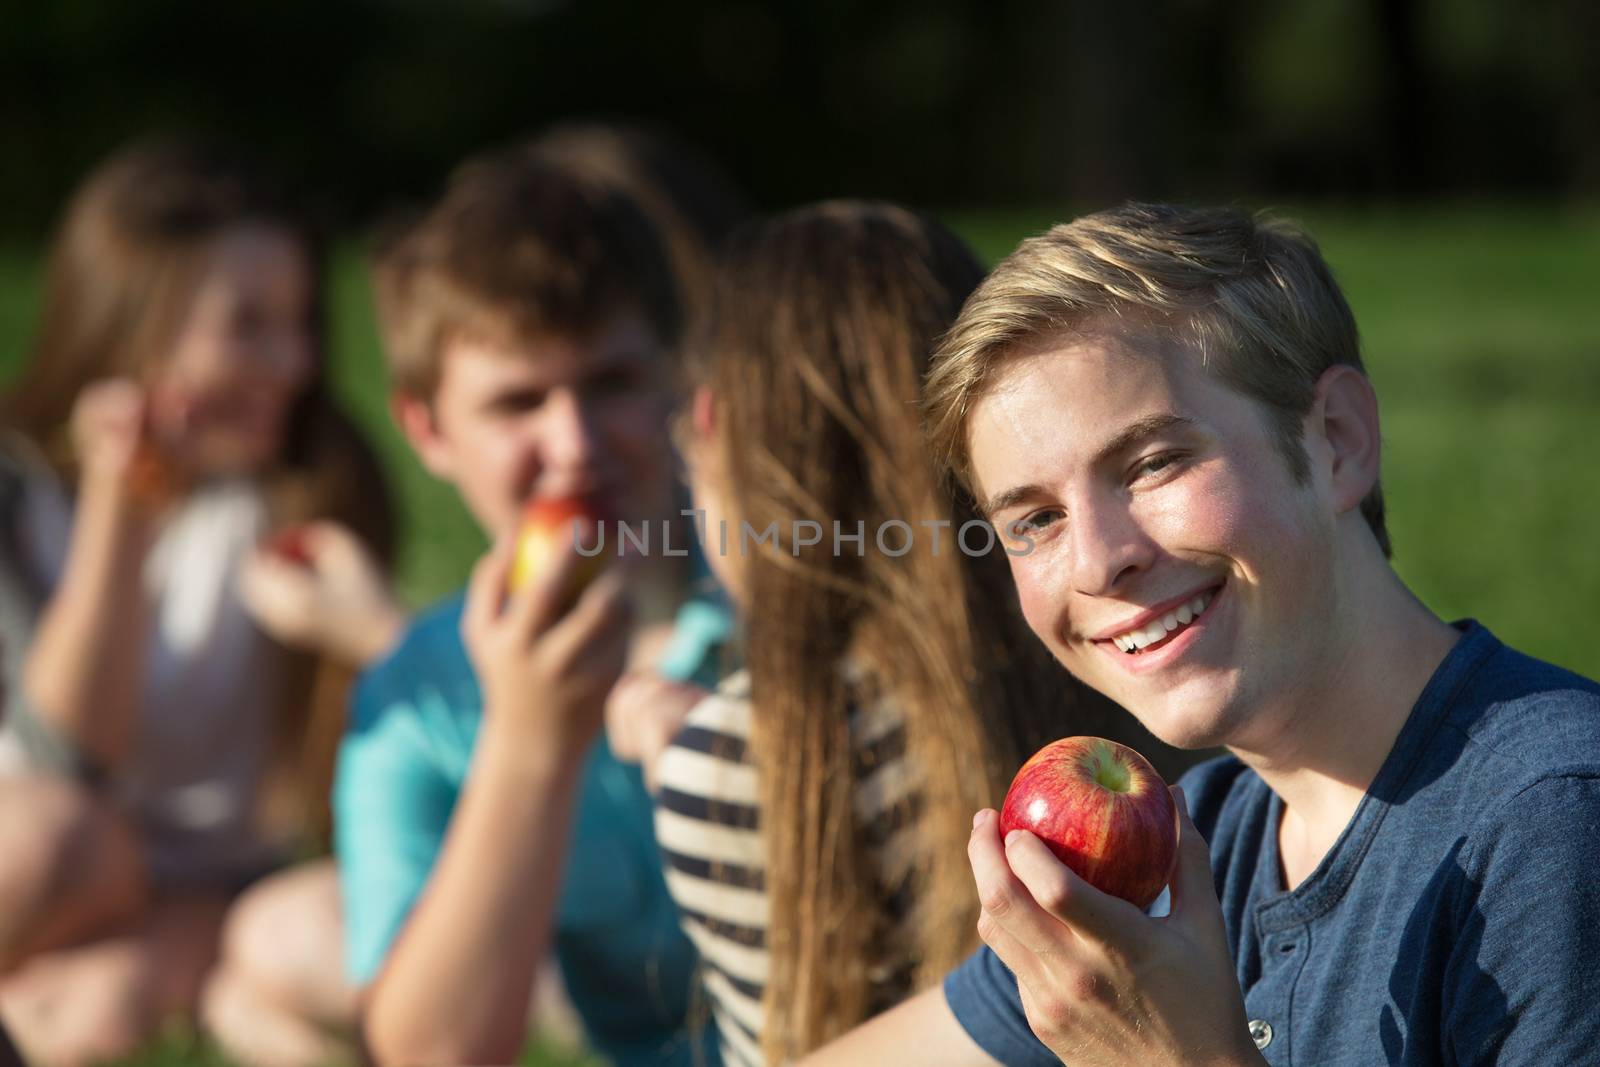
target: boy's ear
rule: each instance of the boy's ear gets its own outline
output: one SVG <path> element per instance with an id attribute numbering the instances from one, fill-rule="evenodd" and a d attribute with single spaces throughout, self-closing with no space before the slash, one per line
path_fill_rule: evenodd
<path id="1" fill-rule="evenodd" d="M 1358 508 L 1379 480 L 1381 441 L 1378 406 L 1374 389 L 1365 375 L 1349 365 L 1335 365 L 1324 372 L 1317 385 L 1309 430 L 1319 438 L 1328 468 L 1335 509 L 1340 514 Z"/>
<path id="2" fill-rule="evenodd" d="M 391 417 L 422 464 L 434 476 L 443 480 L 453 480 L 453 466 L 449 450 L 439 431 L 432 401 L 407 392 L 395 391 L 389 397 Z"/>

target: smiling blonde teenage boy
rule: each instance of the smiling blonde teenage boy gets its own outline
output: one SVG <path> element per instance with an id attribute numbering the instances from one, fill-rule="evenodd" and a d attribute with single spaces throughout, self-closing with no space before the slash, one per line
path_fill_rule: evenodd
<path id="1" fill-rule="evenodd" d="M 1152 917 L 1083 883 L 1025 830 L 1001 837 L 994 811 L 979 812 L 969 846 L 986 946 L 935 989 L 818 1053 L 815 1063 L 1158 1065 L 1590 1063 L 1600 1042 L 1600 912 L 1600 686 L 1507 648 L 1477 621 L 1443 622 L 1414 597 L 1391 568 L 1379 486 L 1380 424 L 1351 313 L 1316 245 L 1293 227 L 1235 212 L 1137 204 L 1084 217 L 1025 242 L 979 288 L 940 347 L 925 405 L 935 448 L 998 527 L 1027 536 L 1035 549 L 1010 561 L 1029 627 L 1071 672 L 1125 707 L 1159 738 L 1182 747 L 1226 746 L 1232 754 L 1196 767 L 1181 780 L 1180 856 L 1167 916 Z"/>

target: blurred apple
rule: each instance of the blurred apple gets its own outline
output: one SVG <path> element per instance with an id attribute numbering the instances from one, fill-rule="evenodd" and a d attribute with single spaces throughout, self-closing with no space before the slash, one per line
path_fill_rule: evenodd
<path id="1" fill-rule="evenodd" d="M 525 506 L 516 539 L 515 552 L 508 580 L 509 589 L 513 594 L 522 591 L 540 574 L 548 570 L 558 558 L 575 544 L 593 548 L 597 535 L 595 529 L 603 523 L 602 512 L 591 500 L 579 497 L 533 499 Z M 580 556 L 567 591 L 567 600 L 574 600 L 605 566 L 605 551 L 589 556 Z"/>
<path id="2" fill-rule="evenodd" d="M 152 441 L 141 441 L 129 465 L 126 475 L 134 497 L 146 507 L 158 511 L 164 509 L 183 493 L 183 481 L 176 464 Z"/>
<path id="3" fill-rule="evenodd" d="M 1000 816 L 1001 836 L 1022 828 L 1037 835 L 1065 865 L 1094 887 L 1145 909 L 1157 898 L 1170 879 L 1178 856 L 1176 806 L 1164 781 L 1144 757 L 1131 748 L 1105 739 L 1079 736 L 1062 739 L 1045 746 L 1021 767 L 1008 790 Z"/>
<path id="4" fill-rule="evenodd" d="M 265 547 L 268 552 L 282 560 L 300 566 L 310 567 L 313 562 L 313 557 L 308 545 L 308 529 L 300 524 L 281 529 L 266 541 Z"/>

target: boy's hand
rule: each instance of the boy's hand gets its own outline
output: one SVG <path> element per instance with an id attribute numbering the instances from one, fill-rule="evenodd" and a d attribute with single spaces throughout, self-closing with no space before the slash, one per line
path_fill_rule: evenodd
<path id="1" fill-rule="evenodd" d="M 1190 820 L 1181 791 L 1173 789 L 1180 814 L 1179 858 L 1172 885 L 1171 914 L 1154 919 L 1129 903 L 1096 890 L 1066 867 L 1031 832 L 1015 831 L 1002 843 L 997 813 L 986 809 L 976 817 L 968 851 L 982 905 L 978 928 L 980 936 L 1016 976 L 1024 1010 L 1033 1031 L 1060 1059 L 1077 1067 L 1096 1065 L 1180 1066 L 1263 1063 L 1248 1033 L 1245 1013 L 1212 880 L 1208 848 Z"/>
<path id="2" fill-rule="evenodd" d="M 653 794 L 656 788 L 655 771 L 658 758 L 677 733 L 690 710 L 709 695 L 709 691 L 694 685 L 665 678 L 652 671 L 633 671 L 623 677 L 612 690 L 605 706 L 605 721 L 610 749 L 619 761 L 640 764 L 647 786 Z"/>
<path id="3" fill-rule="evenodd" d="M 548 758 L 575 760 L 586 750 L 602 724 L 605 699 L 625 665 L 631 618 L 624 592 L 625 566 L 614 563 L 592 582 L 564 615 L 572 573 L 581 558 L 568 542 L 546 571 L 517 593 L 507 596 L 507 578 L 513 555 L 512 541 L 504 539 L 474 568 L 462 621 L 464 640 L 484 693 L 486 723 L 508 732 L 519 749 Z"/>
<path id="4" fill-rule="evenodd" d="M 350 530 L 333 521 L 314 521 L 291 530 L 255 549 L 244 563 L 239 584 L 243 602 L 261 627 L 282 643 L 339 657 L 351 665 L 365 665 L 386 652 L 403 627 L 407 616 L 394 597 L 379 564 Z"/>

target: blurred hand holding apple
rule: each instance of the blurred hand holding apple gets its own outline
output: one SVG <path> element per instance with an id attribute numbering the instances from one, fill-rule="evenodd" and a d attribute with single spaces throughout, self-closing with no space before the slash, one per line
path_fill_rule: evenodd
<path id="1" fill-rule="evenodd" d="M 379 564 L 350 530 L 332 521 L 317 521 L 278 530 L 246 558 L 240 577 L 240 593 L 247 609 L 265 631 L 286 645 L 332 655 L 354 665 L 366 665 L 389 649 L 406 623 L 406 613 L 396 599 Z"/>
<path id="2" fill-rule="evenodd" d="M 606 698 L 626 664 L 632 617 L 625 593 L 626 566 L 598 555 L 587 559 L 578 552 L 577 536 L 592 544 L 595 511 L 577 502 L 555 501 L 530 504 L 520 528 L 497 544 L 474 568 L 462 620 L 464 640 L 484 694 L 485 729 L 497 734 L 496 749 L 541 764 L 579 759 L 601 729 Z"/>
<path id="3" fill-rule="evenodd" d="M 181 494 L 182 480 L 168 449 L 151 435 L 147 394 L 137 383 L 124 379 L 107 379 L 88 384 L 75 400 L 68 424 L 72 450 L 80 471 L 79 492 L 93 498 L 110 497 L 119 501 L 123 509 L 149 516 L 160 512 Z"/>

